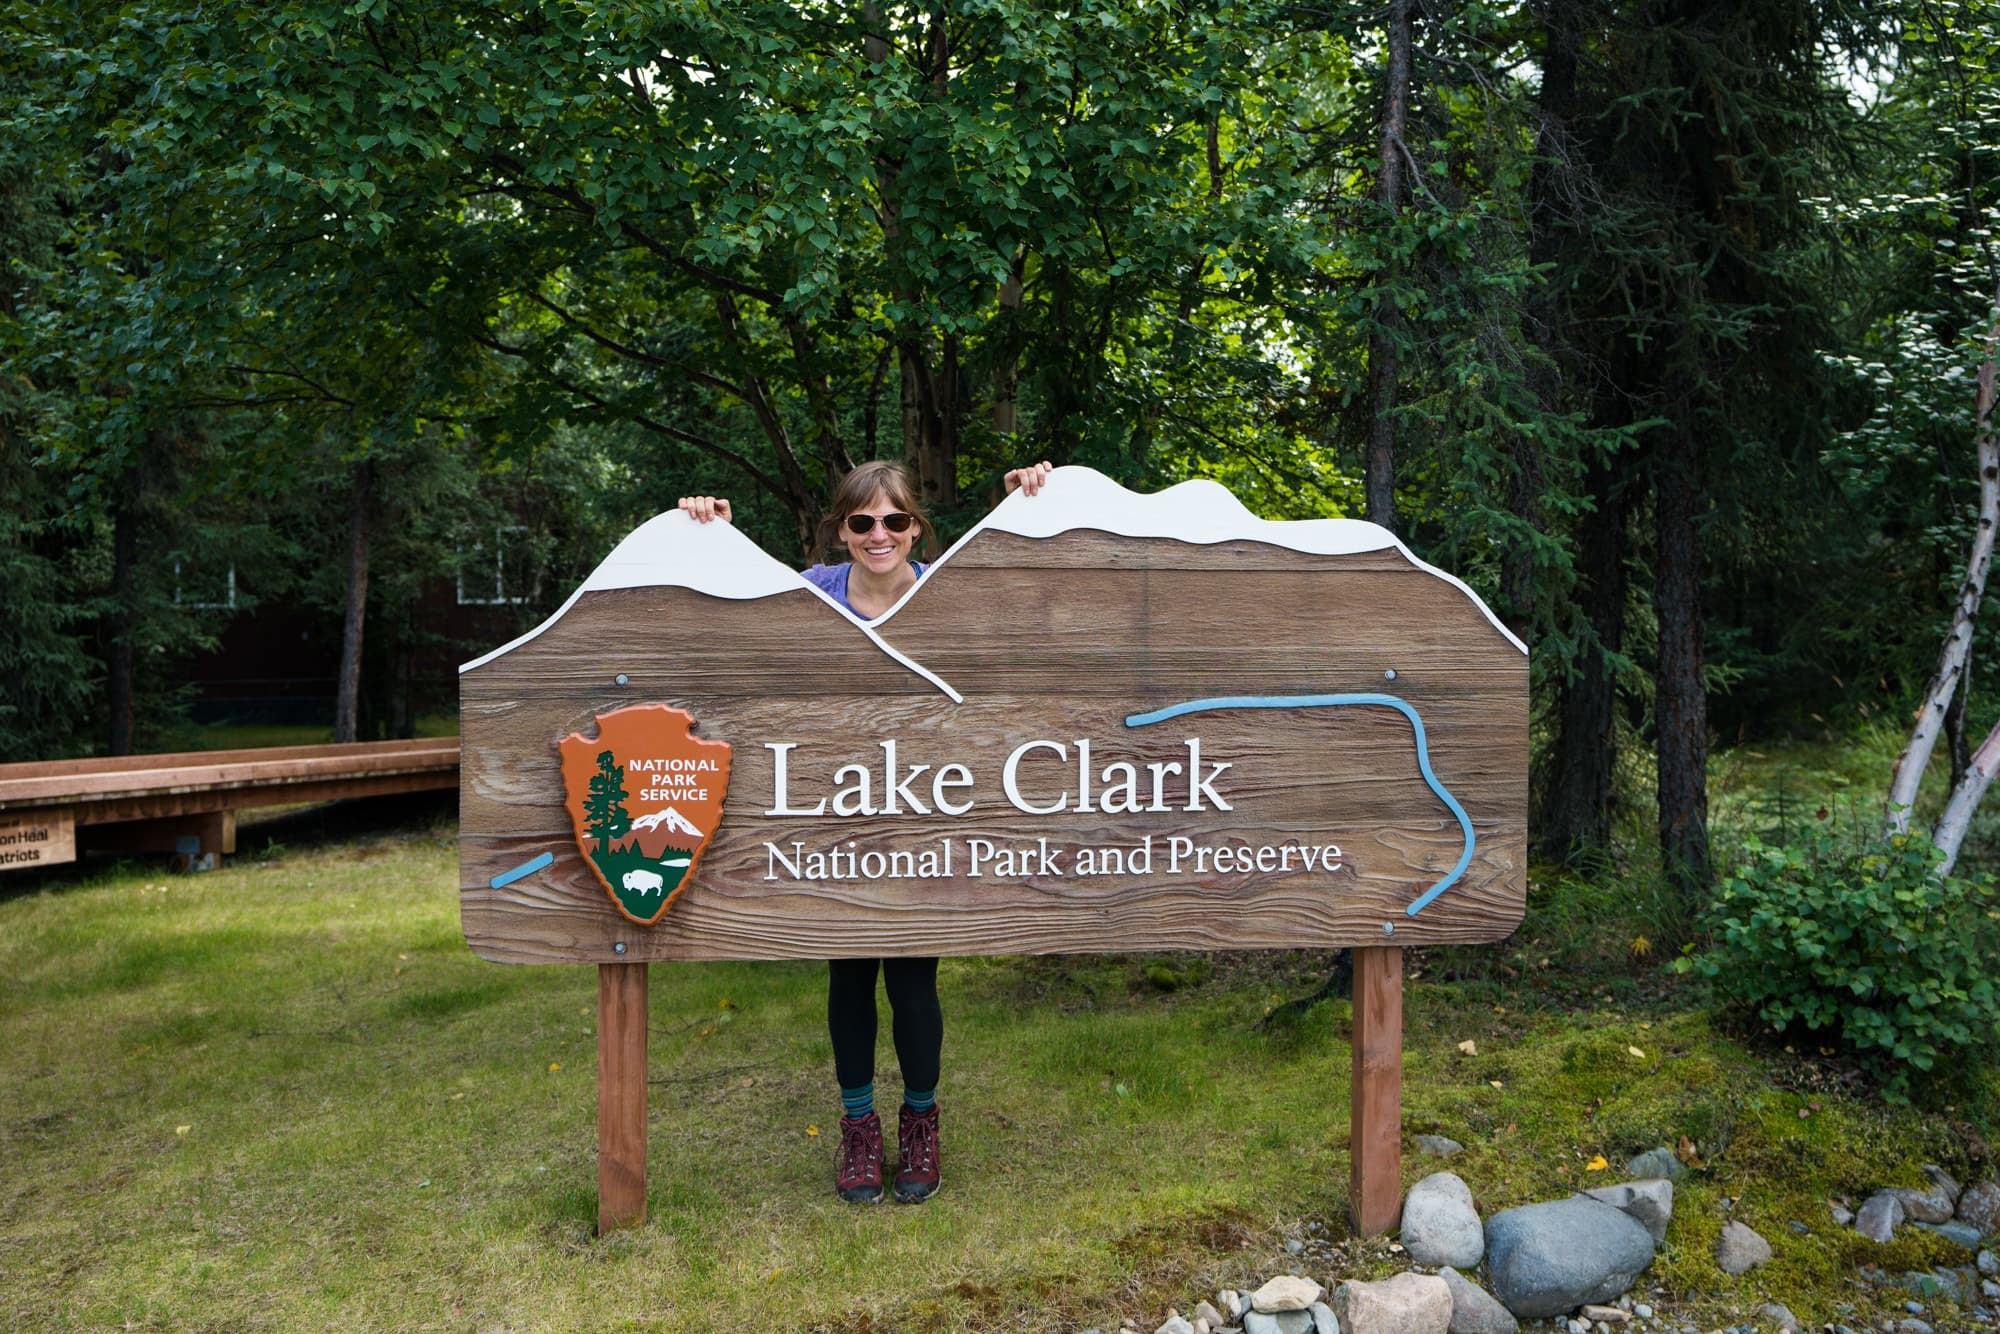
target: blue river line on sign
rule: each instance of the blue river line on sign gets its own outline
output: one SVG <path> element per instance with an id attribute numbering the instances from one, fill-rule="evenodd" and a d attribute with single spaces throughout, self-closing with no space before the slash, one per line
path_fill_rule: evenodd
<path id="1" fill-rule="evenodd" d="M 1129 728 L 1147 726 L 1192 713 L 1240 709 L 1293 709 L 1367 705 L 1393 708 L 1404 715 L 1412 724 L 1419 770 L 1426 783 L 1458 820 L 1463 836 L 1463 851 L 1449 874 L 1407 906 L 1406 914 L 1413 917 L 1459 880 L 1473 859 L 1476 841 L 1472 823 L 1461 804 L 1440 784 L 1430 765 L 1425 727 L 1415 708 L 1398 696 L 1376 693 L 1320 695 L 1215 697 L 1190 701 L 1145 713 L 1129 715 L 1124 721 Z"/>

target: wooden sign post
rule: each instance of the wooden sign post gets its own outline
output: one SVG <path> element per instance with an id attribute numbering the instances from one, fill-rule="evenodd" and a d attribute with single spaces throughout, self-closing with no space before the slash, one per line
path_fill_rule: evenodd
<path id="1" fill-rule="evenodd" d="M 548 623 L 462 668 L 461 907 L 467 942 L 492 961 L 600 965 L 600 1226 L 636 1225 L 645 1213 L 645 965 L 656 961 L 1355 946 L 1353 1212 L 1364 1233 L 1395 1226 L 1400 1205 L 1401 946 L 1503 939 L 1524 912 L 1528 690 L 1526 651 L 1461 582 L 1414 559 L 1387 531 L 1358 521 L 1264 522 L 1214 483 L 1192 482 L 1142 497 L 1085 468 L 1058 468 L 1039 496 L 1013 495 L 930 568 L 901 604 L 864 623 L 728 526 L 665 513 L 629 535 Z"/>

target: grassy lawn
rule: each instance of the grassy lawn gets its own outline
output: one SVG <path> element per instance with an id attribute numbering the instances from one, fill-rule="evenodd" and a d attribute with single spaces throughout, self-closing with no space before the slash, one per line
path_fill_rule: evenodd
<path id="1" fill-rule="evenodd" d="M 1288 1270 L 1327 1280 L 1396 1268 L 1384 1242 L 1346 1240 L 1347 1004 L 1337 1000 L 1265 1019 L 1274 1003 L 1312 991 L 1326 956 L 946 960 L 945 1190 L 925 1207 L 845 1208 L 830 1193 L 835 1103 L 819 964 L 660 966 L 651 971 L 651 1220 L 642 1231 L 595 1238 L 595 976 L 589 967 L 503 967 L 475 959 L 459 937 L 451 825 L 407 817 L 398 828 L 299 835 L 249 825 L 228 868 L 184 877 L 142 862 L 0 883 L 0 1327 L 17 1328 L 825 1329 L 842 1331 L 1155 1327 L 1167 1308 Z M 1627 950 L 1616 894 L 1570 881 L 1539 890 L 1528 930 L 1502 946 L 1411 955 L 1404 1125 L 1467 1143 L 1453 1163 L 1487 1211 L 1610 1180 L 1631 1153 L 1688 1135 L 1705 1164 L 1680 1190 L 1672 1238 L 1649 1276 L 1657 1304 L 1710 1328 L 1780 1299 L 1811 1324 L 1882 1300 L 1845 1282 L 1862 1259 L 1899 1269 L 1963 1259 L 1922 1233 L 1882 1250 L 1828 1224 L 1826 1202 L 1885 1183 L 1916 1185 L 1923 1160 L 1967 1174 L 1996 1132 L 1994 1087 L 1941 1115 L 1887 1109 L 1818 1053 L 1752 1048 L 1718 1032 L 1697 994 Z M 1708 1248 L 1728 1217 L 1746 1219 L 1778 1248 L 1777 1261 L 1738 1280 L 1720 1274 Z M 1339 1240 L 1333 1260 L 1287 1257 L 1283 1244 L 1317 1224 Z M 886 1015 L 878 1084 L 893 1098 Z M 1440 1166 L 1406 1154 L 1407 1181 Z"/>

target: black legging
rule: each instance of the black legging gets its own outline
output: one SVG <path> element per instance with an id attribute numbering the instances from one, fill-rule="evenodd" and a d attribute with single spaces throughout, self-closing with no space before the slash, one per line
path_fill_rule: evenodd
<path id="1" fill-rule="evenodd" d="M 839 1085 L 849 1090 L 873 1083 L 877 1022 L 875 982 L 879 964 L 892 1009 L 892 1035 L 905 1088 L 921 1093 L 936 1088 L 941 1069 L 942 1017 L 936 983 L 939 960 L 932 958 L 829 960 L 828 1022 Z"/>

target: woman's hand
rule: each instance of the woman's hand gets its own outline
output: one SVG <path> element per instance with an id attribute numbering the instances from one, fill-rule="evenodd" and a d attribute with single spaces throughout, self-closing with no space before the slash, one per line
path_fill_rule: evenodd
<path id="1" fill-rule="evenodd" d="M 679 499 L 678 508 L 687 513 L 697 522 L 703 524 L 719 519 L 725 523 L 732 522 L 732 511 L 731 502 L 725 498 L 705 496 L 684 496 Z"/>
<path id="2" fill-rule="evenodd" d="M 1053 468 L 1049 462 L 1044 461 L 1007 472 L 1003 479 L 1006 492 L 1010 494 L 1018 488 L 1030 496 L 1035 496 L 1046 482 Z"/>

